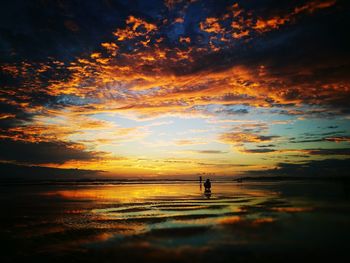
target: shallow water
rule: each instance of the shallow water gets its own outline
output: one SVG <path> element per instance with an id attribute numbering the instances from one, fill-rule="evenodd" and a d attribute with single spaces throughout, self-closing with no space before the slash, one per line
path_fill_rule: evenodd
<path id="1" fill-rule="evenodd" d="M 350 192 L 348 184 L 329 182 L 259 182 L 227 183 L 214 181 L 211 196 L 205 195 L 198 183 L 188 182 L 134 184 L 86 185 L 87 184 L 1 186 L 0 203 L 2 210 L 0 218 L 1 226 L 1 262 L 32 260 L 50 262 L 138 262 L 230 262 L 234 260 L 238 262 L 259 262 L 326 261 L 340 259 L 350 247 Z"/>

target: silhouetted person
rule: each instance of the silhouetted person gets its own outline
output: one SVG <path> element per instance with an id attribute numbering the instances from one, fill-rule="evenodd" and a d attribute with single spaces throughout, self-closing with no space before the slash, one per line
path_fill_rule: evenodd
<path id="1" fill-rule="evenodd" d="M 205 179 L 207 180 L 204 182 L 204 189 L 205 187 L 204 195 L 209 199 L 211 196 L 211 183 L 209 179 Z"/>
<path id="2" fill-rule="evenodd" d="M 208 191 L 206 190 L 210 191 L 211 187 L 211 183 L 209 179 L 207 179 L 204 184 L 205 191 Z"/>
<path id="3" fill-rule="evenodd" d="M 202 176 L 199 176 L 199 180 L 200 192 L 202 192 Z"/>

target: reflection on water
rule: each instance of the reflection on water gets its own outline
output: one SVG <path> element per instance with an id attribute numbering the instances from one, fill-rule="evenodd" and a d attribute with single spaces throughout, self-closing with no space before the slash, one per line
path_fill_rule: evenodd
<path id="1" fill-rule="evenodd" d="M 129 184 L 111 185 L 1 186 L 0 200 L 3 212 L 1 216 L 1 240 L 3 251 L 0 258 L 1 262 L 34 259 L 38 261 L 61 261 L 113 262 L 117 261 L 190 262 L 230 262 L 235 259 L 244 262 L 278 262 L 310 259 L 311 261 L 337 258 L 350 247 L 350 212 L 348 187 L 335 183 L 310 183 L 294 182 L 272 183 L 247 183 L 239 184 L 214 182 L 211 193 L 206 193 L 197 183 Z"/>

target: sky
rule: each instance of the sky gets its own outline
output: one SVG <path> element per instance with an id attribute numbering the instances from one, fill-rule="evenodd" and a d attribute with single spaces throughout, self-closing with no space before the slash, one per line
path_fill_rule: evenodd
<path id="1" fill-rule="evenodd" d="M 41 174 L 50 179 L 50 173 L 63 172 L 132 178 L 176 177 L 190 178 L 194 176 L 293 175 L 323 176 L 345 174 L 350 167 L 350 66 L 349 7 L 347 1 L 335 0 L 298 0 L 294 1 L 262 0 L 229 1 L 207 0 L 126 1 L 122 0 L 81 1 L 45 0 L 18 1 L 1 2 L 0 29 L 0 166 L 5 177 L 11 174 Z"/>

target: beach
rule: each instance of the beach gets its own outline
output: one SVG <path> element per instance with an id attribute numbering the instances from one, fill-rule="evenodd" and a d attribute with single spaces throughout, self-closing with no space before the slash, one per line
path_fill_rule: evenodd
<path id="1" fill-rule="evenodd" d="M 199 183 L 186 181 L 107 183 L 85 183 L 13 185 L 2 185 L 0 194 L 1 214 L 1 262 L 16 262 L 31 260 L 39 262 L 223 262 L 281 262 L 338 259 L 350 248 L 350 192 L 348 183 L 313 181 L 262 182 L 217 182 L 213 180 L 211 194 L 206 194 Z"/>

